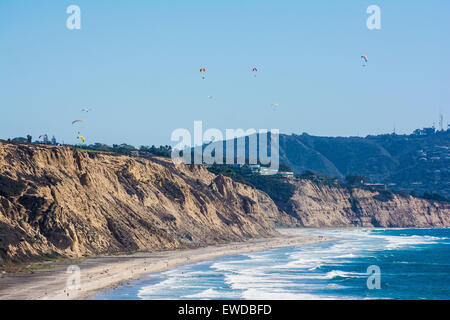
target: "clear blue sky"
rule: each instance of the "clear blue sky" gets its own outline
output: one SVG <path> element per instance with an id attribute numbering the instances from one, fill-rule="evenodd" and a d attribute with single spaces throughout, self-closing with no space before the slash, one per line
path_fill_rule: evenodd
<path id="1" fill-rule="evenodd" d="M 102 142 L 110 144 L 125 142 L 136 145 L 166 144 L 170 142 L 170 133 L 177 128 L 192 129 L 194 120 L 203 120 L 205 128 L 278 128 L 283 133 L 309 133 L 315 135 L 341 136 L 374 134 L 392 132 L 395 123 L 398 133 L 407 133 L 415 128 L 437 124 L 439 111 L 444 113 L 446 124 L 450 116 L 450 41 L 450 1 L 377 1 L 322 1 L 250 0 L 205 1 L 71 0 L 0 0 L 0 138 L 23 136 L 29 133 L 36 137 L 45 132 L 69 143 L 77 142 L 71 120 L 83 119 L 87 122 L 81 132 L 88 139 L 87 143 Z M 372 4 L 380 5 L 382 30 L 372 32 L 366 28 L 366 8 Z M 66 25 L 66 9 L 72 3 L 81 7 L 82 30 L 67 30 Z M 360 55 L 368 55 L 369 65 L 363 69 L 360 63 Z M 201 79 L 199 70 L 202 65 L 207 68 L 206 80 Z M 255 65 L 259 72 L 255 79 L 250 71 Z M 93 112 L 86 114 L 80 111 L 84 107 L 92 108 Z M 278 109 L 273 111 L 272 103 L 279 103 Z"/>

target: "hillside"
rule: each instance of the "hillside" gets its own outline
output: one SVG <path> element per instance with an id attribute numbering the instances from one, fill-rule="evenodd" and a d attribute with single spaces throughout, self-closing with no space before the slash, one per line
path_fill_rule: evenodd
<path id="1" fill-rule="evenodd" d="M 380 227 L 387 228 L 391 227 L 414 228 L 439 227 L 450 227 L 450 204 L 446 203 L 431 202 L 423 199 L 416 198 L 404 193 L 398 193 L 385 190 L 378 190 L 346 187 L 323 184 L 318 184 L 306 179 L 294 179 L 286 182 L 294 186 L 294 190 L 285 207 L 287 213 L 296 218 L 303 227 Z"/>
<path id="2" fill-rule="evenodd" d="M 86 255 L 111 254 L 121 252 L 170 249 L 199 246 L 223 242 L 244 240 L 253 237 L 264 237 L 276 234 L 273 221 L 283 221 L 289 224 L 292 219 L 279 211 L 271 199 L 264 193 L 220 175 L 216 176 L 200 166 L 173 165 L 170 159 L 156 158 L 152 160 L 123 156 L 81 151 L 66 147 L 6 143 L 0 141 L 0 265 L 8 261 L 17 262 L 53 256 L 79 257 Z"/>
<path id="3" fill-rule="evenodd" d="M 310 170 L 341 179 L 347 175 L 355 174 L 365 176 L 370 182 L 387 184 L 392 189 L 414 191 L 423 194 L 424 192 L 440 194 L 448 198 L 450 197 L 450 130 L 430 134 L 388 135 L 368 136 L 364 138 L 356 137 L 317 137 L 306 134 L 298 135 L 280 135 L 280 161 L 288 165 L 297 173 Z"/>
<path id="4" fill-rule="evenodd" d="M 279 176 L 264 176 L 252 173 L 244 168 L 235 168 L 223 166 L 214 166 L 208 169 L 216 173 L 221 173 L 232 177 L 236 180 L 254 187 L 266 193 L 272 198 L 279 209 L 294 218 L 300 226 L 308 227 L 402 227 L 400 228 L 450 227 L 450 203 L 444 202 L 430 201 L 425 199 L 414 197 L 405 192 L 400 192 L 379 189 L 367 186 L 353 186 L 330 179 L 319 180 L 317 176 L 310 176 L 306 178 L 283 178 Z"/>

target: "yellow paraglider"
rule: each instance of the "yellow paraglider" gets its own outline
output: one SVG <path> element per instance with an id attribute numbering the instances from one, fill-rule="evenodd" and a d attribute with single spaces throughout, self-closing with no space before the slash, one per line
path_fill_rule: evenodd
<path id="1" fill-rule="evenodd" d="M 78 136 L 77 138 L 82 140 L 84 144 L 85 141 L 85 138 L 82 136 Z"/>

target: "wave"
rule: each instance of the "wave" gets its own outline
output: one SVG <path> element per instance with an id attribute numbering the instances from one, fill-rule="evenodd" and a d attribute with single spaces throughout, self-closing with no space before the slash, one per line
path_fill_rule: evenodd
<path id="1" fill-rule="evenodd" d="M 294 292 L 286 290 L 280 289 L 261 290 L 252 288 L 244 291 L 241 296 L 242 299 L 251 300 L 337 300 L 337 296 L 329 296 L 321 294 L 306 293 Z"/>
<path id="2" fill-rule="evenodd" d="M 403 229 L 396 231 L 391 229 L 384 231 L 380 229 L 345 229 L 343 230 L 319 230 L 311 232 L 338 239 L 315 244 L 293 247 L 272 249 L 267 251 L 233 256 L 177 268 L 158 274 L 164 280 L 150 285 L 141 285 L 137 296 L 142 299 L 173 299 L 266 299 L 275 300 L 356 298 L 362 299 L 385 298 L 374 292 L 367 292 L 366 283 L 367 273 L 363 273 L 374 260 L 382 264 L 384 260 L 378 260 L 388 256 L 390 266 L 390 273 L 382 272 L 382 279 L 392 278 L 401 273 L 406 268 L 391 270 L 394 265 L 402 264 L 421 265 L 421 260 L 410 260 L 410 254 L 394 256 L 397 249 L 406 250 L 424 246 L 428 246 L 445 241 L 449 237 L 440 237 L 441 233 L 425 235 L 421 233 Z M 420 275 L 427 273 L 421 271 Z M 383 253 L 388 250 L 389 254 Z"/>
<path id="3" fill-rule="evenodd" d="M 346 278 L 357 277 L 355 278 L 367 277 L 367 275 L 366 273 L 346 272 L 338 270 L 333 270 L 331 271 L 326 273 L 323 277 L 325 279 L 333 279 L 341 277 L 342 278 Z"/>
<path id="4" fill-rule="evenodd" d="M 182 298 L 189 299 L 215 299 L 213 298 L 219 299 L 217 298 L 226 299 L 239 299 L 241 295 L 231 291 L 226 292 L 220 291 L 220 292 L 214 289 L 209 288 L 203 291 L 193 294 L 183 296 Z"/>

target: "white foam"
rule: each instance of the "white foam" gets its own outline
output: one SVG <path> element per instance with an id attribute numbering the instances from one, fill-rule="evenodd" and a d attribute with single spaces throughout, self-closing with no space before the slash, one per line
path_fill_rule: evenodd
<path id="1" fill-rule="evenodd" d="M 186 295 L 182 298 L 201 299 L 220 299 L 218 298 L 225 299 L 236 299 L 240 298 L 240 294 L 235 292 L 220 292 L 211 288 L 202 291 L 194 294 Z"/>
<path id="2" fill-rule="evenodd" d="M 338 270 L 332 270 L 324 275 L 323 278 L 326 279 L 333 279 L 339 277 L 343 277 L 347 278 L 352 277 L 367 277 L 367 274 L 363 273 L 350 272 L 346 272 Z"/>
<path id="3" fill-rule="evenodd" d="M 342 239 L 334 241 L 308 246 L 293 247 L 284 251 L 276 250 L 246 254 L 236 258 L 214 261 L 211 265 L 205 264 L 205 271 L 196 269 L 189 271 L 192 266 L 186 267 L 181 275 L 179 270 L 171 270 L 163 274 L 169 278 L 156 284 L 144 287 L 140 290 L 138 296 L 142 298 L 165 296 L 179 297 L 186 287 L 189 291 L 180 298 L 213 299 L 221 298 L 228 299 L 268 299 L 272 300 L 281 299 L 287 300 L 296 299 L 332 299 L 336 296 L 317 294 L 312 293 L 327 290 L 342 289 L 349 288 L 339 284 L 333 283 L 332 279 L 345 278 L 365 278 L 368 274 L 355 272 L 338 270 L 357 257 L 376 257 L 379 251 L 433 244 L 442 239 L 437 237 L 413 235 L 386 235 L 378 233 L 372 229 L 345 229 L 341 230 L 318 230 L 310 233 Z M 320 272 L 320 268 L 333 265 L 333 270 L 326 273 Z M 231 288 L 221 288 L 222 281 Z"/>
<path id="4" fill-rule="evenodd" d="M 332 299 L 337 299 L 334 297 L 328 296 L 318 295 L 307 293 L 300 293 L 292 292 L 287 290 L 279 289 L 262 290 L 258 289 L 252 288 L 246 290 L 242 293 L 241 298 L 248 300 L 309 300 Z"/>

